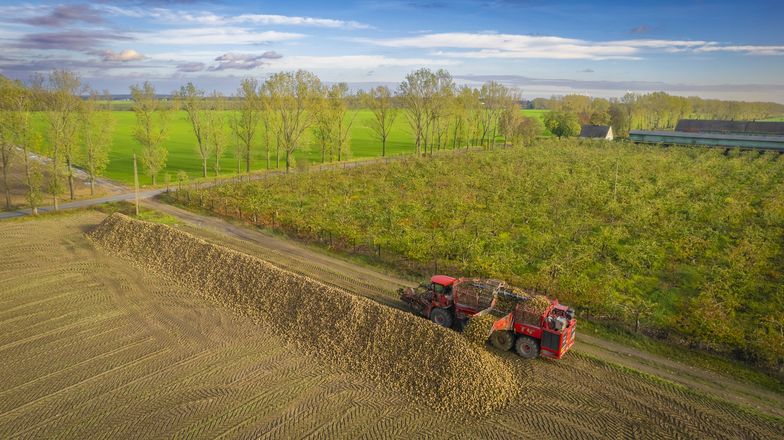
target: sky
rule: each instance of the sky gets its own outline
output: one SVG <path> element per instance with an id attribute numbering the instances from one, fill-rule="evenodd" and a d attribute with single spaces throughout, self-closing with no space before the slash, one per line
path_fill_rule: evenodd
<path id="1" fill-rule="evenodd" d="M 243 77 L 263 78 L 277 71 L 304 69 L 318 74 L 324 82 L 347 82 L 355 89 L 380 84 L 396 86 L 408 73 L 421 67 L 447 69 L 459 83 L 475 85 L 492 79 L 519 89 L 525 99 L 577 93 L 610 98 L 632 92 L 664 91 L 680 95 L 784 103 L 784 1 L 659 0 L 654 1 L 462 0 L 407 1 L 403 0 L 311 1 L 217 1 L 138 0 L 85 2 L 23 2 L 0 0 L 0 74 L 22 80 L 60 68 L 75 71 L 95 89 L 126 94 L 130 85 L 150 80 L 160 93 L 168 93 L 189 81 L 208 91 L 232 94 Z"/>

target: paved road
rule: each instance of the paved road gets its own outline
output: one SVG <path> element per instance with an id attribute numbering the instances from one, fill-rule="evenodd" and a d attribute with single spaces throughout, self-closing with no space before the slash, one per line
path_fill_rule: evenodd
<path id="1" fill-rule="evenodd" d="M 207 240 L 256 256 L 288 270 L 304 275 L 393 307 L 406 309 L 395 292 L 398 287 L 416 284 L 387 273 L 330 255 L 300 243 L 275 236 L 256 229 L 232 223 L 220 218 L 199 214 L 150 199 L 144 202 L 146 206 L 176 217 L 184 223 L 184 229 Z M 581 333 L 578 326 L 576 352 L 586 354 L 614 364 L 620 365 L 650 374 L 724 400 L 751 407 L 768 414 L 784 417 L 784 396 L 761 387 L 675 361 L 667 358 L 593 336 Z"/>
<path id="2" fill-rule="evenodd" d="M 59 204 L 58 209 L 63 210 L 89 207 L 103 203 L 133 200 L 135 193 L 131 192 L 91 199 L 79 200 L 71 202 L 67 202 Z M 23 210 L 4 212 L 0 212 L 0 219 L 13 218 L 32 214 L 30 209 L 23 209 Z M 154 189 L 150 190 L 140 191 L 139 196 L 144 199 L 158 195 L 165 191 L 165 189 Z M 54 211 L 54 206 L 45 206 L 38 209 L 39 212 L 50 212 Z"/>
<path id="3" fill-rule="evenodd" d="M 123 193 L 104 197 L 60 203 L 57 209 L 62 210 L 84 208 L 108 202 L 127 201 L 134 199 L 134 194 L 131 189 L 121 183 L 104 179 L 98 179 L 98 183 L 116 190 L 126 190 Z M 399 156 L 372 158 L 353 161 L 337 162 L 310 166 L 303 171 L 292 168 L 291 173 L 302 172 L 316 172 L 339 168 L 346 169 L 369 165 L 381 162 L 388 162 L 413 158 L 411 155 L 397 155 Z M 248 175 L 220 178 L 188 184 L 189 187 L 205 188 L 229 182 L 236 182 L 240 180 L 256 180 L 268 178 L 277 175 L 285 174 L 286 170 L 272 170 L 252 173 Z M 0 220 L 5 219 L 30 215 L 31 209 L 20 209 L 22 210 L 0 212 Z M 444 150 L 435 152 L 435 156 L 458 154 L 463 154 L 468 151 L 476 151 L 480 147 L 470 147 L 469 149 L 451 150 Z M 139 192 L 140 199 L 146 199 L 161 194 L 166 189 L 151 189 Z M 38 209 L 41 213 L 54 211 L 54 206 L 45 206 Z"/>

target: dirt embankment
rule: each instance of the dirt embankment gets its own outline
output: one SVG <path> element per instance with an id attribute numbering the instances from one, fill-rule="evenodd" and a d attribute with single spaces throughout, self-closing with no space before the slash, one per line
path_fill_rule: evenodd
<path id="1" fill-rule="evenodd" d="M 89 234 L 94 242 L 109 251 L 130 259 L 145 268 L 162 274 L 270 327 L 287 340 L 316 355 L 329 364 L 384 384 L 432 407 L 482 413 L 493 411 L 508 404 L 518 393 L 513 374 L 498 357 L 468 342 L 458 334 L 416 317 L 278 268 L 264 261 L 205 241 L 167 226 L 136 220 L 114 213 Z"/>

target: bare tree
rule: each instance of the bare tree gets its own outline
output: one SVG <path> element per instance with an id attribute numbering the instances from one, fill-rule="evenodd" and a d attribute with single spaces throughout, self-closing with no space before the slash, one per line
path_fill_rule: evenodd
<path id="1" fill-rule="evenodd" d="M 241 153 L 244 158 L 246 172 L 250 172 L 251 162 L 252 147 L 262 115 L 262 104 L 261 100 L 258 80 L 251 78 L 243 79 L 237 92 L 239 100 L 238 105 L 238 116 L 236 121 L 235 132 L 240 142 Z M 269 145 L 265 138 L 265 143 L 267 150 L 267 161 L 269 167 Z"/>
<path id="2" fill-rule="evenodd" d="M 399 85 L 399 95 L 403 103 L 408 121 L 415 137 L 416 155 L 422 154 L 422 146 L 427 146 L 427 136 L 431 120 L 430 113 L 436 89 L 437 78 L 435 74 L 428 69 L 422 68 L 407 75 L 404 82 Z"/>
<path id="3" fill-rule="evenodd" d="M 14 102 L 17 94 L 19 94 L 20 85 L 4 77 L 0 76 L 0 166 L 2 166 L 6 209 L 11 209 L 10 186 L 8 182 L 8 176 L 12 163 L 15 159 L 17 148 L 17 126 L 19 117 L 14 106 Z"/>
<path id="4" fill-rule="evenodd" d="M 277 140 L 285 152 L 286 172 L 290 170 L 293 154 L 297 148 L 305 144 L 302 139 L 308 128 L 313 124 L 314 116 L 313 107 L 318 98 L 321 87 L 320 81 L 316 75 L 307 71 L 299 70 L 295 72 L 283 72 L 277 73 L 268 78 L 265 84 L 269 98 L 270 111 L 274 113 L 274 129 Z"/>
<path id="5" fill-rule="evenodd" d="M 108 156 L 109 148 L 112 142 L 115 124 L 114 118 L 111 112 L 111 97 L 108 91 L 104 91 L 103 96 L 92 90 L 89 96 L 84 102 L 80 113 L 82 136 L 84 147 L 85 168 L 89 175 L 91 194 L 94 195 L 96 178 L 102 174 L 109 162 Z"/>
<path id="6" fill-rule="evenodd" d="M 264 129 L 263 136 L 263 141 L 265 150 L 266 162 L 266 169 L 270 169 L 271 165 L 271 160 L 272 138 L 275 137 L 276 163 L 276 168 L 279 168 L 279 143 L 274 130 L 275 115 L 271 110 L 271 99 L 267 83 L 265 82 L 259 86 L 258 91 L 259 105 L 261 113 L 261 121 Z"/>
<path id="7" fill-rule="evenodd" d="M 348 86 L 345 82 L 332 85 L 329 89 L 328 100 L 333 118 L 334 129 L 332 131 L 334 137 L 333 141 L 337 151 L 337 159 L 339 163 L 342 160 L 347 159 L 350 154 L 350 132 L 358 112 L 355 108 L 353 113 L 348 116 L 350 98 L 348 92 Z"/>
<path id="8" fill-rule="evenodd" d="M 321 158 L 321 163 L 325 162 L 328 154 L 330 163 L 333 159 L 333 147 L 331 142 L 334 137 L 332 131 L 334 127 L 330 103 L 328 97 L 328 91 L 326 87 L 322 87 L 318 97 L 314 102 L 313 108 L 314 118 L 313 132 L 320 148 Z"/>
<path id="9" fill-rule="evenodd" d="M 362 95 L 362 101 L 365 107 L 369 108 L 372 112 L 373 116 L 368 125 L 373 131 L 381 142 L 382 150 L 382 158 L 386 153 L 386 145 L 394 123 L 398 115 L 398 110 L 394 104 L 394 98 L 393 94 L 387 86 L 379 86 L 370 90 L 369 92 Z"/>
<path id="10" fill-rule="evenodd" d="M 197 141 L 197 147 L 200 158 L 202 162 L 202 177 L 207 177 L 207 164 L 210 154 L 206 137 L 206 127 L 208 115 L 207 104 L 205 100 L 204 91 L 197 89 L 193 83 L 190 82 L 180 88 L 180 90 L 174 95 L 181 107 L 186 113 Z"/>
<path id="11" fill-rule="evenodd" d="M 172 101 L 169 106 L 157 98 L 154 87 L 148 81 L 141 85 L 135 85 L 130 87 L 137 124 L 134 131 L 134 138 L 142 145 L 141 160 L 152 180 L 152 184 L 156 185 L 156 176 L 165 167 L 168 154 L 168 150 L 163 143 L 174 106 Z"/>
<path id="12" fill-rule="evenodd" d="M 481 125 L 481 144 L 484 146 L 487 139 L 487 148 L 495 146 L 495 140 L 498 129 L 499 116 L 505 107 L 509 97 L 509 90 L 501 84 L 493 81 L 481 85 L 480 94 L 480 99 L 482 103 L 483 109 L 482 117 L 480 121 Z"/>
<path id="13" fill-rule="evenodd" d="M 455 96 L 455 85 L 450 73 L 443 69 L 439 69 L 435 75 L 435 92 L 433 96 L 432 104 L 429 109 L 429 117 L 432 130 L 430 146 L 430 153 L 432 156 L 434 144 L 436 148 L 440 150 L 448 134 L 449 116 L 450 108 Z"/>
<path id="14" fill-rule="evenodd" d="M 2 84 L 2 118 L 0 118 L 0 130 L 2 130 L 2 140 L 21 150 L 25 172 L 25 183 L 27 187 L 26 199 L 34 215 L 38 215 L 38 207 L 41 201 L 41 187 L 43 180 L 40 164 L 31 157 L 32 151 L 39 151 L 43 140 L 39 133 L 34 133 L 32 129 L 31 109 L 34 107 L 36 99 L 40 97 L 39 90 L 33 90 L 24 87 L 20 82 L 10 82 Z"/>
<path id="15" fill-rule="evenodd" d="M 224 96 L 215 90 L 210 97 L 210 109 L 205 126 L 205 134 L 208 145 L 214 159 L 214 170 L 217 177 L 220 173 L 220 161 L 228 146 L 229 142 L 229 134 L 226 129 L 226 104 Z"/>
<path id="16" fill-rule="evenodd" d="M 49 136 L 51 161 L 50 192 L 52 193 L 55 210 L 58 209 L 58 196 L 61 190 L 60 183 L 61 172 L 60 166 L 63 159 L 66 163 L 66 174 L 71 199 L 74 199 L 73 164 L 76 158 L 78 139 L 78 114 L 81 103 L 78 94 L 81 86 L 81 82 L 78 76 L 71 72 L 63 70 L 55 70 L 48 77 L 46 98 L 47 102 L 46 106 L 49 129 Z"/>

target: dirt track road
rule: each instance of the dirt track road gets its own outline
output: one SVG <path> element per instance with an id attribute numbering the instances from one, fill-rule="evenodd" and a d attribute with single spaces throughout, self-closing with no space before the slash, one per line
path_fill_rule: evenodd
<path id="1" fill-rule="evenodd" d="M 233 224 L 220 218 L 202 215 L 150 199 L 142 202 L 147 206 L 178 218 L 184 224 L 187 231 L 203 238 L 261 258 L 288 270 L 302 274 L 393 307 L 404 308 L 395 292 L 398 287 L 415 283 L 322 253 L 295 242 L 276 237 L 264 232 Z M 674 361 L 666 358 L 577 332 L 578 343 L 573 350 L 613 363 L 662 378 L 713 397 L 750 407 L 767 414 L 784 417 L 784 396 L 760 387 Z"/>
<path id="2" fill-rule="evenodd" d="M 63 202 L 58 205 L 58 210 L 86 208 L 104 203 L 134 200 L 135 194 L 131 188 L 119 182 L 101 178 L 96 182 L 101 186 L 109 189 L 113 192 L 120 192 L 118 194 L 102 197 Z M 337 162 L 310 166 L 305 172 L 317 172 L 341 168 L 345 169 L 385 162 L 403 160 L 410 157 L 406 155 L 365 159 L 355 161 Z M 190 187 L 205 188 L 233 181 L 244 180 L 260 180 L 287 173 L 283 170 L 270 170 L 272 171 L 253 172 L 248 175 L 221 177 L 189 184 Z M 28 208 L 16 210 L 0 212 L 0 220 L 30 215 L 32 211 Z M 164 188 L 154 188 L 139 191 L 139 198 L 142 200 L 154 197 L 166 191 Z M 54 206 L 41 206 L 37 210 L 42 213 L 55 211 Z M 460 150 L 456 152 L 462 154 L 467 150 Z M 447 153 L 445 151 L 437 154 L 441 155 Z M 298 169 L 291 172 L 303 172 Z"/>

